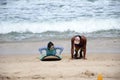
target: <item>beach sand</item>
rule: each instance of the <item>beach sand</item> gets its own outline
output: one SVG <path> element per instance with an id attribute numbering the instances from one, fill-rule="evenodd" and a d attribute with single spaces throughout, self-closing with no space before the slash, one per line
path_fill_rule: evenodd
<path id="1" fill-rule="evenodd" d="M 88 38 L 87 49 L 87 60 L 79 59 L 73 59 L 73 61 L 70 57 L 70 41 L 69 39 L 65 40 L 53 40 L 54 44 L 59 46 L 63 46 L 64 48 L 64 50 L 62 54 L 62 60 L 56 61 L 57 60 L 45 61 L 40 61 L 39 58 L 40 55 L 38 51 L 38 48 L 46 45 L 48 41 L 32 41 L 12 42 L 1 42 L 0 45 L 0 80 L 97 80 L 97 78 L 98 74 L 102 74 L 103 78 L 103 80 L 120 80 L 120 38 Z"/>

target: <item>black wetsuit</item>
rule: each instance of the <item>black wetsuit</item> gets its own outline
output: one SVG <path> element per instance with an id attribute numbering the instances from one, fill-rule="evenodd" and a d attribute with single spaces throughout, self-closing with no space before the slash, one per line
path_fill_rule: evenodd
<path id="1" fill-rule="evenodd" d="M 74 58 L 78 59 L 83 57 L 82 54 L 82 49 L 81 49 L 83 46 L 83 45 L 82 41 L 81 36 L 78 35 L 74 37 L 79 37 L 80 39 L 80 43 L 79 44 L 75 44 L 75 47 L 80 47 L 80 53 L 79 54 L 77 50 L 75 50 L 75 53 Z M 79 56 L 77 55 L 80 54 Z"/>

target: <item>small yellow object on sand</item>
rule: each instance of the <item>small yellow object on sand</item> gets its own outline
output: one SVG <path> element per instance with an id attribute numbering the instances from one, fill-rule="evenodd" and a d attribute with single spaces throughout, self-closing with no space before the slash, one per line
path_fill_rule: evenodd
<path id="1" fill-rule="evenodd" d="M 103 78 L 102 74 L 98 74 L 98 76 L 97 80 L 103 80 Z"/>

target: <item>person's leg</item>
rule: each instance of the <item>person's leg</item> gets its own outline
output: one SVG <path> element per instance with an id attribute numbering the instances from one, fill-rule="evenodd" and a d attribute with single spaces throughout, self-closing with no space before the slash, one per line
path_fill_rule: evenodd
<path id="1" fill-rule="evenodd" d="M 80 49 L 80 53 L 78 54 L 80 54 L 79 58 L 80 58 L 84 57 L 82 55 L 82 49 Z"/>
<path id="2" fill-rule="evenodd" d="M 75 51 L 74 58 L 77 59 L 78 55 L 78 51 L 76 49 Z"/>
<path id="3" fill-rule="evenodd" d="M 76 50 L 75 50 L 75 57 L 76 59 L 78 55 L 78 51 Z"/>

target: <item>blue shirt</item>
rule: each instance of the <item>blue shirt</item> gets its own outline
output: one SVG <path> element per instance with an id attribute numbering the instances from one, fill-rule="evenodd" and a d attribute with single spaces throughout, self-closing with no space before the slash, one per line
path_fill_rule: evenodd
<path id="1" fill-rule="evenodd" d="M 42 47 L 44 48 L 39 48 L 40 53 L 42 54 L 42 51 L 45 50 L 46 52 L 46 56 L 52 56 L 56 55 L 57 51 L 58 50 L 59 50 L 59 54 L 61 54 L 63 50 L 63 48 L 61 47 L 54 47 L 54 49 L 52 50 L 50 50 L 46 47 Z"/>

